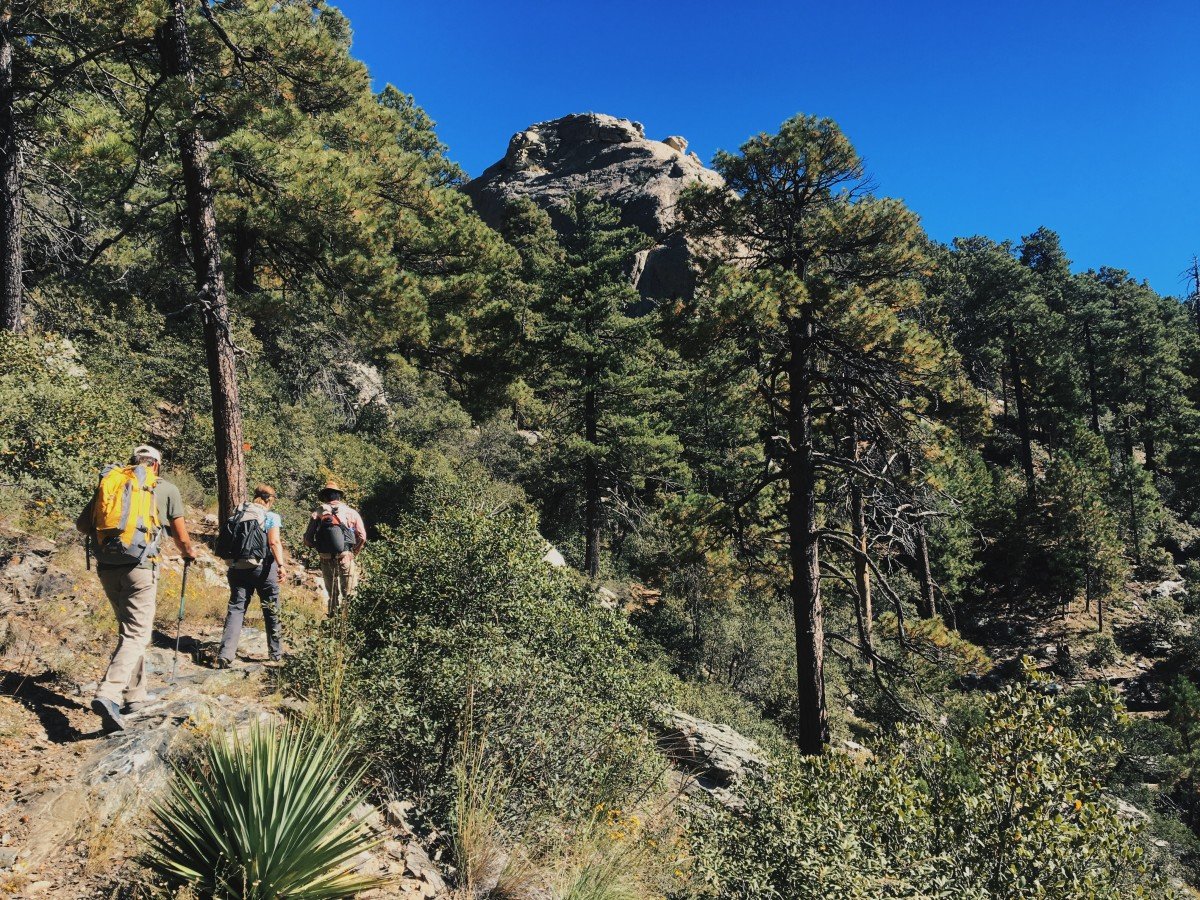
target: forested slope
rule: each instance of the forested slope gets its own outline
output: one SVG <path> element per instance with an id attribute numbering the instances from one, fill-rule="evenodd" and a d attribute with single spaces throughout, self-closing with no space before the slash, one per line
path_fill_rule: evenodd
<path id="1" fill-rule="evenodd" d="M 292 550 L 318 486 L 338 477 L 373 527 L 362 594 L 343 620 L 296 623 L 289 662 L 276 684 L 309 727 L 346 736 L 373 798 L 404 797 L 453 885 L 491 896 L 952 897 L 1157 897 L 1200 872 L 1193 748 L 1200 708 L 1195 620 L 1200 579 L 1200 284 L 1186 298 L 1164 297 L 1119 267 L 1077 272 L 1054 231 L 1031 222 L 1027 236 L 965 236 L 943 246 L 923 234 L 918 214 L 873 185 L 849 139 L 832 120 L 799 115 L 700 166 L 677 136 L 657 143 L 629 121 L 581 114 L 519 132 L 504 159 L 473 187 L 415 100 L 392 86 L 374 94 L 343 15 L 320 0 L 13 2 L 0 15 L 0 303 L 0 479 L 7 567 L 27 534 L 61 535 L 93 488 L 96 471 L 145 439 L 164 447 L 169 473 L 193 506 L 219 516 L 259 480 L 276 485 Z M 678 711 L 734 726 L 760 744 L 767 772 L 680 803 L 659 736 Z M 653 159 L 656 187 L 616 168 Z M 169 885 L 138 868 L 125 885 Z M 545 564 L 548 539 L 569 565 Z M 560 139 L 589 150 L 559 158 Z"/>

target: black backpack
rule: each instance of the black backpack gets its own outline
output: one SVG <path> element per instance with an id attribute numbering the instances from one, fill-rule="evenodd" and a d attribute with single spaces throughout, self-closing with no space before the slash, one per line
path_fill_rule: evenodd
<path id="1" fill-rule="evenodd" d="M 258 504 L 246 503 L 241 506 L 222 524 L 216 543 L 216 553 L 220 558 L 233 562 L 248 560 L 261 561 L 266 558 L 268 546 L 265 528 L 265 512 Z"/>
<path id="2" fill-rule="evenodd" d="M 339 554 L 352 549 L 356 543 L 356 539 L 353 528 L 341 520 L 336 509 L 331 506 L 323 506 L 318 513 L 317 524 L 314 539 L 318 552 L 324 554 Z"/>

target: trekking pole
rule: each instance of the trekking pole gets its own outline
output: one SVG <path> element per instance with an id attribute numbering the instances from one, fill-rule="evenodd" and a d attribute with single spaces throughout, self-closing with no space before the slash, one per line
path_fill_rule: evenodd
<path id="1" fill-rule="evenodd" d="M 177 625 L 171 676 L 169 681 L 173 682 L 176 676 L 181 630 L 181 626 L 185 613 L 186 587 L 189 567 L 193 561 L 185 558 L 182 577 L 180 601 L 177 620 Z"/>

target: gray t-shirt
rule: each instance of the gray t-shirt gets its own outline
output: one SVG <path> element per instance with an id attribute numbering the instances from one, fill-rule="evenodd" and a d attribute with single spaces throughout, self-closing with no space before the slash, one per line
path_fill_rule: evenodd
<path id="1" fill-rule="evenodd" d="M 165 530 L 169 531 L 171 521 L 184 516 L 185 510 L 183 499 L 177 486 L 170 482 L 160 478 L 155 489 L 155 495 L 159 518 Z"/>

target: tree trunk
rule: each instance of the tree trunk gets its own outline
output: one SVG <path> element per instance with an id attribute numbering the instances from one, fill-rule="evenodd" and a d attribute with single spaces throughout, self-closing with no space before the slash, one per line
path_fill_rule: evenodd
<path id="1" fill-rule="evenodd" d="M 235 228 L 234 239 L 234 261 L 233 288 L 234 294 L 239 296 L 253 293 L 256 289 L 255 277 L 256 261 L 256 237 L 254 231 L 243 223 L 239 223 Z"/>
<path id="2" fill-rule="evenodd" d="M 1095 354 L 1092 331 L 1089 325 L 1084 328 L 1085 348 L 1088 370 L 1088 385 L 1090 412 L 1090 427 L 1095 434 L 1100 435 L 1098 391 Z"/>
<path id="3" fill-rule="evenodd" d="M 932 576 L 927 537 L 923 521 L 918 521 L 916 528 L 915 551 L 920 588 L 918 614 L 925 619 L 931 619 L 937 617 L 937 607 L 934 581 Z"/>
<path id="4" fill-rule="evenodd" d="M 1142 435 L 1145 458 L 1144 468 L 1151 473 L 1156 473 L 1158 464 L 1157 457 L 1157 444 L 1154 432 L 1154 423 L 1156 416 L 1156 408 L 1152 398 L 1147 398 L 1144 411 Z"/>
<path id="5" fill-rule="evenodd" d="M 1016 343 L 1015 327 L 1012 321 L 1008 321 L 1008 354 L 1014 399 L 1017 410 L 1018 430 L 1021 446 L 1021 461 L 1027 480 L 1028 489 L 1031 494 L 1034 488 L 1034 473 L 1029 418 Z"/>
<path id="6" fill-rule="evenodd" d="M 794 617 L 797 672 L 797 710 L 796 739 L 799 750 L 806 754 L 821 754 L 829 740 L 828 717 L 825 700 L 823 669 L 823 614 L 820 590 L 819 551 L 817 536 L 817 475 L 814 457 L 814 430 L 811 388 L 814 373 L 813 346 L 814 325 L 811 312 L 807 307 L 800 318 L 789 323 L 789 493 L 787 507 L 791 576 L 790 591 Z"/>
<path id="7" fill-rule="evenodd" d="M 189 109 L 187 118 L 179 125 L 178 142 L 185 185 L 188 223 L 198 299 L 203 314 L 204 340 L 212 399 L 217 466 L 219 516 L 224 519 L 245 500 L 245 465 L 242 416 L 240 406 L 234 347 L 229 329 L 229 306 L 222 268 L 207 145 L 195 122 L 194 109 Z M 185 0 L 173 0 L 162 29 L 161 50 L 165 72 L 183 79 L 191 106 L 195 87 L 186 27 Z"/>
<path id="8" fill-rule="evenodd" d="M 601 534 L 600 491 L 598 467 L 594 452 L 598 434 L 598 413 L 595 389 L 589 386 L 585 393 L 584 413 L 585 421 L 585 437 L 589 447 L 585 462 L 584 480 L 585 484 L 585 547 L 584 570 L 592 578 L 598 577 L 600 568 L 600 540 Z M 588 374 L 589 383 L 592 376 Z"/>
<path id="9" fill-rule="evenodd" d="M 857 597 L 856 608 L 857 623 L 862 652 L 874 672 L 877 664 L 873 646 L 873 617 L 870 572 L 867 562 L 868 541 L 866 529 L 864 496 L 860 482 L 853 474 L 850 478 L 850 512 L 851 528 L 857 553 L 854 558 L 854 573 Z M 860 458 L 859 439 L 855 414 L 851 412 L 847 437 L 849 457 L 857 463 Z"/>
<path id="10" fill-rule="evenodd" d="M 1141 556 L 1140 522 L 1137 505 L 1133 450 L 1133 428 L 1131 418 L 1128 414 L 1125 418 L 1124 441 L 1125 460 L 1130 522 L 1130 531 L 1133 544 L 1133 557 L 1135 568 L 1140 569 L 1142 563 Z"/>
<path id="11" fill-rule="evenodd" d="M 11 12 L 0 13 L 0 327 L 18 334 L 22 329 L 23 281 L 22 222 L 22 187 L 21 154 L 15 110 L 14 59 Z"/>

